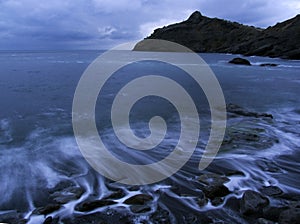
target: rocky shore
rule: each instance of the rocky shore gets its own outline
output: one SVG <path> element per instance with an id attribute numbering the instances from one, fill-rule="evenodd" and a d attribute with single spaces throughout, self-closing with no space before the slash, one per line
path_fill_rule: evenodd
<path id="1" fill-rule="evenodd" d="M 27 216 L 17 211 L 10 211 L 0 214 L 0 222 L 13 224 L 25 223 L 35 217 L 45 224 L 54 224 L 63 223 L 67 224 L 100 223 L 157 223 L 161 224 L 178 223 L 225 223 L 231 218 L 230 223 L 285 224 L 300 223 L 300 196 L 287 192 L 279 187 L 275 182 L 262 183 L 258 174 L 245 173 L 243 169 L 230 168 L 230 165 L 226 164 L 226 160 L 220 162 L 217 158 L 208 169 L 182 182 L 175 182 L 171 179 L 152 188 L 148 186 L 121 186 L 107 180 L 105 186 L 108 190 L 102 197 L 97 196 L 97 192 L 87 193 L 87 187 L 70 180 L 64 181 L 49 189 L 45 193 L 47 200 L 39 201 L 39 207 L 34 208 Z M 256 151 L 270 148 L 279 142 L 275 134 L 274 135 L 266 128 L 266 124 L 273 124 L 274 120 L 273 115 L 266 113 L 261 113 L 249 110 L 234 104 L 227 104 L 228 116 L 228 126 L 220 154 L 230 150 L 252 149 Z M 283 172 L 280 166 L 271 160 L 263 158 L 256 161 L 262 172 L 268 172 L 275 175 Z M 245 179 L 245 183 L 254 182 L 255 188 L 241 187 L 234 182 L 238 178 Z M 65 209 L 72 213 L 58 212 Z M 253 176 L 247 179 L 248 175 Z"/>
<path id="2" fill-rule="evenodd" d="M 265 29 L 240 24 L 236 22 L 232 22 L 216 18 L 209 18 L 196 11 L 185 21 L 167 26 L 157 29 L 148 37 L 145 39 L 162 39 L 175 42 L 183 45 L 191 49 L 196 52 L 209 53 L 223 53 L 242 54 L 247 56 L 254 55 L 258 56 L 279 57 L 287 59 L 300 59 L 300 15 L 288 20 L 269 27 Z M 153 46 L 148 46 L 142 41 L 135 46 L 134 50 L 141 51 L 149 51 L 153 50 Z"/>

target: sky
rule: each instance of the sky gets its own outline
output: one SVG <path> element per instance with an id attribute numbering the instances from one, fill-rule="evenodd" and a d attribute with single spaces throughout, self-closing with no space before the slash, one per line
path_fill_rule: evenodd
<path id="1" fill-rule="evenodd" d="M 264 28 L 293 17 L 300 13 L 300 0 L 286 0 L 282 1 L 266 0 L 50 0 L 0 0 L 0 50 L 41 50 L 64 49 L 89 49 L 93 50 L 107 49 L 129 41 L 140 40 L 151 34 L 154 29 L 187 19 L 191 13 L 197 10 L 207 17 L 216 17 L 245 24 Z"/>

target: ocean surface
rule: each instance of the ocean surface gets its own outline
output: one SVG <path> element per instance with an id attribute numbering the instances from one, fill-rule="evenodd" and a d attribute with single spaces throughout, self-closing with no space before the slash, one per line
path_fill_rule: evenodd
<path id="1" fill-rule="evenodd" d="M 83 157 L 75 141 L 72 124 L 72 104 L 76 87 L 83 73 L 90 63 L 104 51 L 0 51 L 0 218 L 0 222 L 5 221 L 5 217 L 26 219 L 28 223 L 43 223 L 46 217 L 56 218 L 65 223 L 79 223 L 86 216 L 93 220 L 91 215 L 97 213 L 97 218 L 110 223 L 122 223 L 120 216 L 125 216 L 133 223 L 204 223 L 208 219 L 215 223 L 251 223 L 251 219 L 240 214 L 235 208 L 235 201 L 241 198 L 245 190 L 261 191 L 263 187 L 276 186 L 282 190 L 281 197 L 269 198 L 271 205 L 285 204 L 292 200 L 300 200 L 299 180 L 300 176 L 300 62 L 296 61 L 258 57 L 246 57 L 254 65 L 246 66 L 229 64 L 228 61 L 237 56 L 226 54 L 200 54 L 215 74 L 223 90 L 227 104 L 235 104 L 250 112 L 272 114 L 273 119 L 251 116 L 239 116 L 229 113 L 225 141 L 213 163 L 204 172 L 197 169 L 199 160 L 207 141 L 210 114 L 206 98 L 202 91 L 188 76 L 178 69 L 158 62 L 148 61 L 123 68 L 114 75 L 101 93 L 102 100 L 97 101 L 96 112 L 97 128 L 106 145 L 118 159 L 135 164 L 157 161 L 168 155 L 178 140 L 180 130 L 178 115 L 173 105 L 161 98 L 149 97 L 137 103 L 133 109 L 130 120 L 136 135 L 146 137 L 149 133 L 148 121 L 151 117 L 159 115 L 165 119 L 168 126 L 166 137 L 153 152 L 145 153 L 134 151 L 124 146 L 118 141 L 112 128 L 109 116 L 110 107 L 116 91 L 129 81 L 142 75 L 161 73 L 167 77 L 172 78 L 188 91 L 196 103 L 201 122 L 200 138 L 196 151 L 190 160 L 180 171 L 169 178 L 158 183 L 134 188 L 108 180 L 93 170 Z M 225 185 L 230 192 L 217 203 L 208 197 L 202 205 L 198 203 L 203 194 L 197 178 L 205 173 L 214 173 L 227 176 L 229 180 Z M 149 208 L 137 213 L 124 201 L 135 194 L 149 194 L 153 200 L 148 203 Z M 87 201 L 102 199 L 117 191 L 123 194 L 112 205 L 95 207 L 85 211 L 77 206 Z M 46 214 L 40 214 L 37 210 L 55 202 L 55 195 L 72 195 L 60 203 L 60 207 Z M 71 187 L 82 192 L 75 195 L 69 192 L 60 193 Z M 260 63 L 277 63 L 277 67 L 260 67 Z"/>

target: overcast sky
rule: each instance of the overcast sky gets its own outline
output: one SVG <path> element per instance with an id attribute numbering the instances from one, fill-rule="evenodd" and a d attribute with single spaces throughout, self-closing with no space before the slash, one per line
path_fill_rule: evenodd
<path id="1" fill-rule="evenodd" d="M 180 22 L 184 20 L 194 11 L 198 10 L 204 15 L 211 17 L 216 17 L 260 27 L 265 27 L 276 24 L 276 22 L 283 21 L 300 13 L 300 0 L 286 0 L 282 1 L 268 0 L 50 0 L 0 0 L 0 49 L 106 49 L 128 41 L 137 40 L 147 36 L 156 28 L 176 22 Z"/>

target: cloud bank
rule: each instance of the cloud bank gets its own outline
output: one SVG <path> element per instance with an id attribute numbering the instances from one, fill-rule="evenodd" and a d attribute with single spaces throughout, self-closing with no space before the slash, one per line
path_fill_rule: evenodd
<path id="1" fill-rule="evenodd" d="M 0 0 L 0 49 L 4 50 L 9 49 L 107 49 L 118 44 L 134 40 L 138 40 L 149 35 L 156 28 L 176 22 L 180 22 L 186 19 L 193 11 L 198 10 L 204 15 L 211 17 L 216 17 L 260 27 L 265 27 L 290 18 L 300 13 L 300 2 L 296 0 L 275 1 L 271 0 L 189 0 L 185 1 L 179 0 L 120 0 L 116 1 L 106 0 L 54 0 L 50 1 L 32 0 Z"/>

